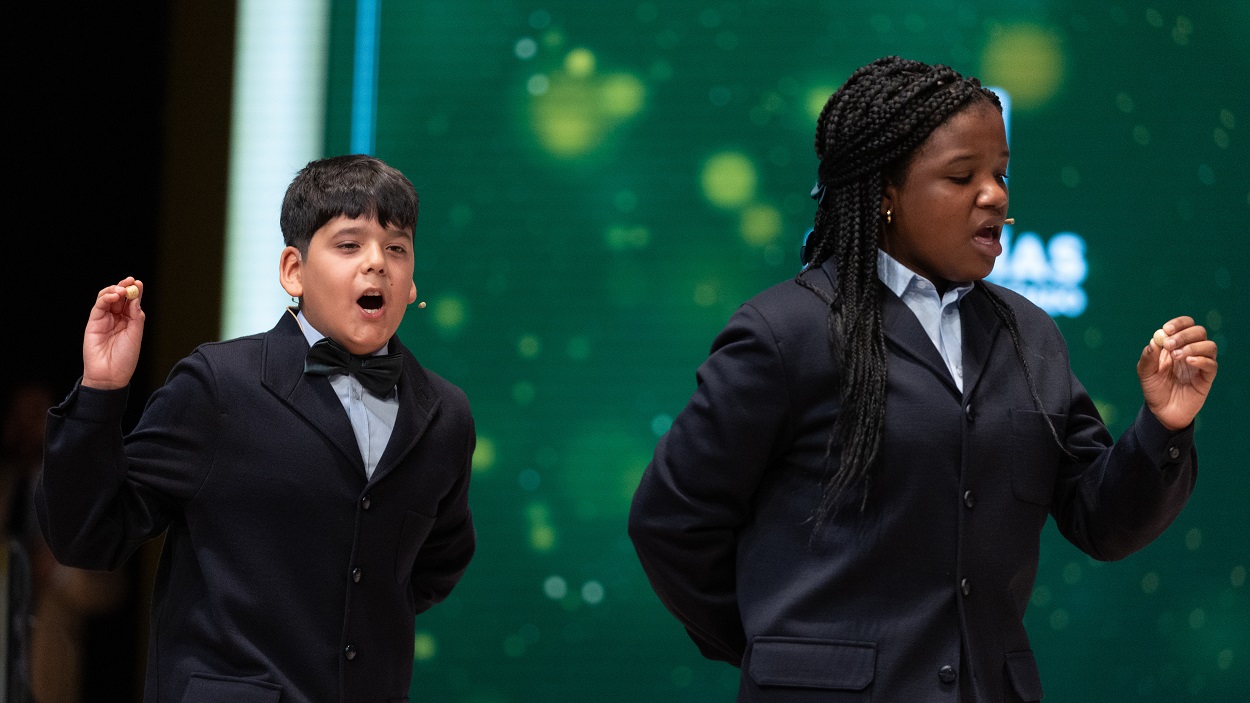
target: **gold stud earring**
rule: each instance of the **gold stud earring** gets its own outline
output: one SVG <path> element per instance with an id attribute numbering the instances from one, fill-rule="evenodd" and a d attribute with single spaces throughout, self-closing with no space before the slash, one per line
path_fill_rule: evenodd
<path id="1" fill-rule="evenodd" d="M 887 208 L 884 214 L 885 220 L 887 224 L 892 224 L 892 208 Z"/>

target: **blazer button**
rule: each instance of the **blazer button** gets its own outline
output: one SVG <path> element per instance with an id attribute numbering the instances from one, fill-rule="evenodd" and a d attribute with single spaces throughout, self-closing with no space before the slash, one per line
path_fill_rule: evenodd
<path id="1" fill-rule="evenodd" d="M 367 494 L 361 498 L 361 507 L 366 511 L 370 509 L 371 505 L 371 501 L 370 496 Z"/>
<path id="2" fill-rule="evenodd" d="M 963 498 L 964 503 L 967 508 L 971 509 L 975 503 L 975 499 L 972 491 L 970 489 L 964 493 Z"/>
<path id="3" fill-rule="evenodd" d="M 969 579 L 965 578 L 961 580 L 960 585 L 961 590 L 964 596 L 969 596 L 971 589 Z"/>
<path id="4" fill-rule="evenodd" d="M 942 683 L 953 683 L 957 677 L 956 671 L 950 666 L 942 666 L 938 673 L 938 677 Z"/>
<path id="5" fill-rule="evenodd" d="M 359 583 L 361 579 L 362 575 L 362 569 L 359 567 L 354 567 L 351 572 L 351 578 L 354 583 Z"/>
<path id="6" fill-rule="evenodd" d="M 1173 446 L 1168 448 L 1167 453 L 1169 458 L 1174 460 L 1180 457 L 1180 452 L 1179 448 Z"/>
<path id="7" fill-rule="evenodd" d="M 966 405 L 964 410 L 967 419 L 970 423 L 975 420 L 975 410 L 972 404 L 970 403 Z"/>
<path id="8" fill-rule="evenodd" d="M 357 655 L 357 650 L 355 646 L 349 643 L 344 649 L 344 654 L 346 659 L 350 661 L 355 659 Z"/>

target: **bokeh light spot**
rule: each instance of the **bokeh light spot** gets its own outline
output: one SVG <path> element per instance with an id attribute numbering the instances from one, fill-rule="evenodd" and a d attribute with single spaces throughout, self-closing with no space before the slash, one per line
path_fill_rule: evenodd
<path id="1" fill-rule="evenodd" d="M 604 586 L 598 581 L 592 580 L 586 582 L 581 589 L 581 595 L 583 600 L 590 605 L 595 605 L 599 604 L 604 600 L 606 593 Z"/>
<path id="2" fill-rule="evenodd" d="M 1141 588 L 1144 594 L 1153 594 L 1157 592 L 1160 584 L 1160 579 L 1158 574 L 1152 571 L 1145 574 L 1141 581 Z"/>
<path id="3" fill-rule="evenodd" d="M 1206 326 L 1209 331 L 1218 331 L 1222 328 L 1223 316 L 1219 310 L 1214 309 L 1209 311 L 1206 317 Z"/>
<path id="4" fill-rule="evenodd" d="M 603 111 L 607 116 L 618 119 L 630 117 L 638 113 L 643 107 L 646 93 L 644 83 L 633 75 L 626 73 L 617 73 L 605 78 L 600 87 L 600 105 Z"/>
<path id="5" fill-rule="evenodd" d="M 1066 629 L 1069 625 L 1071 619 L 1069 613 L 1064 609 L 1058 608 L 1050 614 L 1049 623 L 1052 629 L 1058 631 Z"/>
<path id="6" fill-rule="evenodd" d="M 464 325 L 467 317 L 467 307 L 465 301 L 458 296 L 448 295 L 437 298 L 433 303 L 433 316 L 435 324 L 444 330 L 452 331 L 457 330 Z"/>
<path id="7" fill-rule="evenodd" d="M 605 234 L 605 243 L 610 250 L 617 251 L 637 250 L 646 248 L 650 241 L 650 232 L 645 226 L 611 225 Z"/>
<path id="8" fill-rule="evenodd" d="M 586 77 L 590 75 L 595 71 L 596 61 L 595 55 L 589 50 L 583 47 L 579 47 L 572 50 L 566 55 L 564 63 L 564 69 L 569 75 L 580 78 Z"/>
<path id="9" fill-rule="evenodd" d="M 1230 573 L 1230 584 L 1237 588 L 1244 586 L 1246 579 L 1247 568 L 1243 565 L 1235 566 Z"/>
<path id="10" fill-rule="evenodd" d="M 1049 29 L 1031 24 L 1003 26 L 992 32 L 982 55 L 981 79 L 988 85 L 1002 86 L 1011 96 L 1013 110 L 1029 111 L 1043 105 L 1057 94 L 1065 78 L 1065 58 L 1058 34 Z"/>
<path id="11" fill-rule="evenodd" d="M 1063 573 L 1063 579 L 1066 584 L 1073 585 L 1080 581 L 1082 574 L 1082 570 L 1080 564 L 1076 562 L 1071 562 L 1065 566 Z"/>
<path id="12" fill-rule="evenodd" d="M 555 547 L 556 539 L 556 533 L 554 528 L 549 525 L 536 525 L 531 527 L 530 532 L 530 545 L 533 550 L 540 552 L 549 552 Z"/>
<path id="13" fill-rule="evenodd" d="M 696 305 L 703 307 L 709 307 L 713 305 L 717 302 L 719 295 L 719 285 L 715 282 L 702 282 L 696 285 L 693 295 L 693 299 Z"/>
<path id="14" fill-rule="evenodd" d="M 753 246 L 762 247 L 772 243 L 778 236 L 782 229 L 782 218 L 780 212 L 774 207 L 762 204 L 749 206 L 742 211 L 740 218 L 740 234 L 747 243 Z"/>
<path id="15" fill-rule="evenodd" d="M 1205 625 L 1206 615 L 1204 608 L 1195 608 L 1190 613 L 1188 619 L 1188 624 L 1191 629 L 1196 630 L 1200 629 Z"/>
<path id="16" fill-rule="evenodd" d="M 587 82 L 571 78 L 566 75 L 557 75 L 549 84 L 545 93 L 536 97 L 532 103 L 533 122 L 540 141 L 547 150 L 558 157 L 573 157 L 582 155 L 600 143 L 604 134 L 604 126 L 597 114 L 597 98 L 593 89 Z"/>
<path id="17" fill-rule="evenodd" d="M 496 447 L 494 441 L 488 437 L 479 435 L 476 444 L 471 463 L 472 472 L 484 472 L 490 470 L 496 462 L 497 458 Z"/>
<path id="18" fill-rule="evenodd" d="M 558 575 L 551 575 L 543 582 L 543 591 L 546 596 L 553 600 L 561 600 L 568 594 L 568 588 L 566 580 Z"/>
<path id="19" fill-rule="evenodd" d="M 1031 597 L 1031 604 L 1035 606 L 1042 607 L 1048 605 L 1052 598 L 1052 593 L 1050 588 L 1043 585 L 1035 588 Z"/>
<path id="20" fill-rule="evenodd" d="M 672 416 L 665 414 L 658 414 L 652 418 L 651 425 L 652 432 L 656 437 L 660 437 L 669 430 L 673 422 Z"/>
<path id="21" fill-rule="evenodd" d="M 1198 550 L 1201 546 L 1203 538 L 1201 529 L 1195 527 L 1187 531 L 1185 539 L 1186 548 L 1192 551 Z"/>
<path id="22" fill-rule="evenodd" d="M 541 96 L 546 94 L 550 87 L 550 80 L 545 74 L 534 74 L 527 82 L 527 92 L 533 96 Z"/>
<path id="23" fill-rule="evenodd" d="M 722 208 L 736 208 L 744 206 L 754 198 L 757 184 L 757 175 L 755 166 L 749 158 L 738 152 L 728 151 L 713 155 L 704 164 L 700 178 L 703 194 L 712 204 Z"/>
<path id="24" fill-rule="evenodd" d="M 523 60 L 527 60 L 533 58 L 537 51 L 537 43 L 530 37 L 523 37 L 517 41 L 514 47 L 514 52 L 517 57 Z"/>
<path id="25" fill-rule="evenodd" d="M 547 504 L 540 502 L 535 502 L 528 505 L 526 509 L 526 515 L 529 525 L 529 541 L 532 549 L 539 552 L 548 552 L 555 548 L 557 536 L 555 528 L 551 523 L 551 511 Z"/>
<path id="26" fill-rule="evenodd" d="M 1194 28 L 1192 21 L 1186 17 L 1182 16 L 1178 16 L 1172 31 L 1172 37 L 1175 43 L 1182 46 L 1187 45 L 1193 32 Z"/>
<path id="27" fill-rule="evenodd" d="M 536 335 L 530 334 L 526 334 L 519 339 L 517 345 L 517 352 L 522 358 L 529 359 L 535 359 L 541 352 L 541 340 Z"/>
<path id="28" fill-rule="evenodd" d="M 437 647 L 435 639 L 431 633 L 422 631 L 415 634 L 414 639 L 414 661 L 427 661 L 434 658 L 437 652 Z"/>
<path id="29" fill-rule="evenodd" d="M 1108 425 L 1113 425 L 1116 421 L 1118 414 L 1117 406 L 1109 402 L 1095 399 L 1095 406 L 1104 423 Z"/>
<path id="30" fill-rule="evenodd" d="M 812 88 L 808 90 L 806 95 L 805 104 L 808 121 L 814 123 L 817 121 L 822 111 L 830 96 L 836 91 L 836 87 L 832 87 L 825 85 L 820 85 Z"/>
<path id="31" fill-rule="evenodd" d="M 541 474 L 533 468 L 526 468 L 519 473 L 518 478 L 518 484 L 523 490 L 530 491 L 537 490 L 541 484 Z"/>
<path id="32" fill-rule="evenodd" d="M 1231 668 L 1234 658 L 1234 652 L 1230 649 L 1224 649 L 1218 653 L 1216 662 L 1218 670 L 1226 671 Z"/>

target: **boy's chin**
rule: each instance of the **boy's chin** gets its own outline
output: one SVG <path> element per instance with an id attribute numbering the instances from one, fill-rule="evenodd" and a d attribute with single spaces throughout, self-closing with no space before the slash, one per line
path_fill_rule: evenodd
<path id="1" fill-rule="evenodd" d="M 361 335 L 345 340 L 336 340 L 350 352 L 354 354 L 363 355 L 371 354 L 386 345 L 395 333 L 396 329 L 389 327 L 385 329 L 371 330 L 372 334 Z"/>

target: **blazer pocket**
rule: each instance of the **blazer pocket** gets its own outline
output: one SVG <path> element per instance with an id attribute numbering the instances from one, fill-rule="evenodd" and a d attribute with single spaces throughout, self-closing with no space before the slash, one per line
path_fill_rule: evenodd
<path id="1" fill-rule="evenodd" d="M 279 703 L 283 687 L 274 683 L 203 674 L 192 674 L 181 699 L 182 703 Z"/>
<path id="2" fill-rule="evenodd" d="M 1012 461 L 1012 473 L 1011 477 L 1013 493 L 1020 500 L 1042 506 L 1049 506 L 1054 492 L 1055 482 L 1061 457 L 1061 451 L 1047 424 L 1048 417 L 1060 439 L 1063 439 L 1067 416 L 1025 410 L 1011 409 L 1011 423 L 1016 455 Z"/>
<path id="3" fill-rule="evenodd" d="M 1016 694 L 1023 701 L 1030 703 L 1042 700 L 1043 694 L 1040 676 L 1033 653 L 1029 650 L 1006 653 L 1006 663 L 1007 673 Z"/>
<path id="4" fill-rule="evenodd" d="M 410 578 L 416 558 L 435 521 L 435 518 L 411 511 L 407 511 L 400 531 L 398 545 L 395 568 L 395 582 L 400 585 Z"/>
<path id="5" fill-rule="evenodd" d="M 755 637 L 750 654 L 749 675 L 756 684 L 762 686 L 797 687 L 847 691 L 863 691 L 873 682 L 875 671 L 876 643 L 785 637 Z"/>

